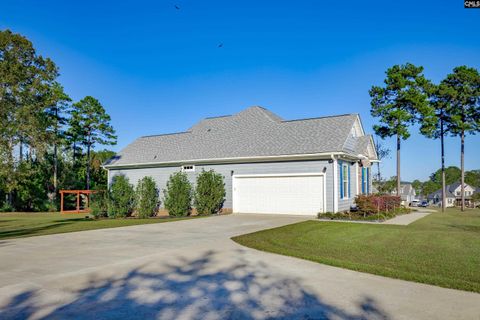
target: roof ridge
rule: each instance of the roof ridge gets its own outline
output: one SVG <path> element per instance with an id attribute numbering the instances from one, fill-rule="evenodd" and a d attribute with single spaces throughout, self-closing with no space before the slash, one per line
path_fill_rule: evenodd
<path id="1" fill-rule="evenodd" d="M 283 120 L 280 122 L 290 122 L 301 121 L 314 120 L 328 118 L 342 117 L 358 115 L 358 113 L 346 113 L 348 114 L 333 115 L 316 117 L 306 118 L 297 119 L 287 120 Z"/>
<path id="2" fill-rule="evenodd" d="M 186 131 L 182 132 L 168 133 L 163 134 L 159 134 L 149 135 L 142 136 L 139 138 L 143 138 L 154 137 L 160 136 L 177 135 L 182 134 L 191 133 L 190 131 Z"/>

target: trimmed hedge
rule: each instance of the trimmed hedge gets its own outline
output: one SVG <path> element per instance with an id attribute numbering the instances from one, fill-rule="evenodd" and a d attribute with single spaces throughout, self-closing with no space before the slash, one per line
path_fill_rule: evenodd
<path id="1" fill-rule="evenodd" d="M 197 176 L 194 201 L 198 214 L 205 214 L 205 215 L 218 213 L 221 209 L 225 200 L 225 196 L 226 194 L 224 180 L 223 176 L 213 170 L 206 171 L 202 170 L 202 172 Z"/>
<path id="2" fill-rule="evenodd" d="M 129 179 L 123 175 L 113 176 L 112 183 L 110 189 L 110 198 L 108 208 L 108 216 L 112 218 L 123 217 L 127 217 L 132 213 L 134 206 L 134 189 L 133 185 L 129 183 Z"/>
<path id="3" fill-rule="evenodd" d="M 106 217 L 107 215 L 109 203 L 109 193 L 100 191 L 101 192 L 96 193 L 92 193 L 90 196 L 90 207 L 92 216 L 97 219 L 99 218 Z"/>
<path id="4" fill-rule="evenodd" d="M 184 216 L 189 215 L 191 211 L 192 197 L 192 187 L 188 179 L 186 174 L 182 172 L 176 172 L 171 175 L 165 189 L 163 190 L 164 196 L 164 206 L 168 211 L 170 216 Z"/>
<path id="5" fill-rule="evenodd" d="M 159 194 L 156 184 L 152 177 L 146 176 L 138 182 L 136 189 L 135 202 L 135 212 L 138 218 L 146 218 L 154 216 L 156 212 L 158 206 L 159 198 L 158 194 Z"/>

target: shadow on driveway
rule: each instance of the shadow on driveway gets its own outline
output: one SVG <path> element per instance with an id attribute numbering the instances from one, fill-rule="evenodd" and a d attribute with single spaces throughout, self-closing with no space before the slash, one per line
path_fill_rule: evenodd
<path id="1" fill-rule="evenodd" d="M 163 272 L 155 272 L 156 264 L 134 268 L 120 275 L 104 277 L 91 275 L 86 283 L 78 289 L 68 289 L 62 301 L 41 297 L 49 290 L 28 290 L 17 294 L 5 304 L 1 304 L 0 319 L 63 319 L 67 318 L 84 319 L 210 319 L 388 319 L 387 315 L 378 307 L 373 299 L 364 296 L 350 311 L 342 310 L 325 302 L 302 287 L 296 280 L 272 275 L 267 265 L 260 262 L 249 263 L 241 257 L 243 250 L 238 250 L 239 258 L 234 266 L 219 267 L 215 260 L 216 254 L 213 250 L 193 260 L 178 259 L 160 268 Z"/>

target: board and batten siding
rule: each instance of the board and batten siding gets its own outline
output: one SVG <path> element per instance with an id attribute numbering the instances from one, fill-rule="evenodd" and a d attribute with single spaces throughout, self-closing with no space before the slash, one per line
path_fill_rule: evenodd
<path id="1" fill-rule="evenodd" d="M 326 183 L 326 211 L 333 211 L 333 165 L 327 160 L 309 160 L 307 161 L 294 161 L 272 162 L 250 163 L 195 165 L 195 172 L 186 172 L 190 182 L 195 185 L 196 176 L 203 170 L 207 171 L 211 169 L 223 175 L 225 180 L 226 197 L 224 205 L 224 208 L 232 208 L 232 175 L 251 174 L 279 174 L 302 173 L 322 173 L 326 167 L 325 175 Z M 132 184 L 136 185 L 139 180 L 146 176 L 150 176 L 155 180 L 160 191 L 160 198 L 163 203 L 163 192 L 170 175 L 181 170 L 181 166 L 167 166 L 163 167 L 142 168 L 126 169 L 109 169 L 109 185 L 112 178 L 116 175 L 123 175 L 127 177 Z"/>

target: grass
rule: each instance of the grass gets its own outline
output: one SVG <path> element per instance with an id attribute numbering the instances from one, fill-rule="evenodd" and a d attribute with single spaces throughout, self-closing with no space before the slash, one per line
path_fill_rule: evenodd
<path id="1" fill-rule="evenodd" d="M 97 220 L 90 218 L 86 218 L 85 214 L 36 213 L 35 213 L 0 213 L 0 240 L 4 239 L 26 237 L 90 230 L 107 228 L 111 228 L 128 226 L 145 224 L 169 222 L 174 221 L 197 218 L 197 217 L 165 218 L 135 219 L 136 218 L 120 219 L 103 219 Z"/>
<path id="2" fill-rule="evenodd" d="M 240 236 L 232 238 L 238 243 L 256 249 L 305 259 L 334 266 L 395 278 L 425 283 L 450 288 L 480 292 L 480 209 L 475 209 L 462 213 L 457 209 L 448 209 L 447 213 L 434 213 L 407 226 L 359 224 L 349 223 L 308 221 Z"/>

